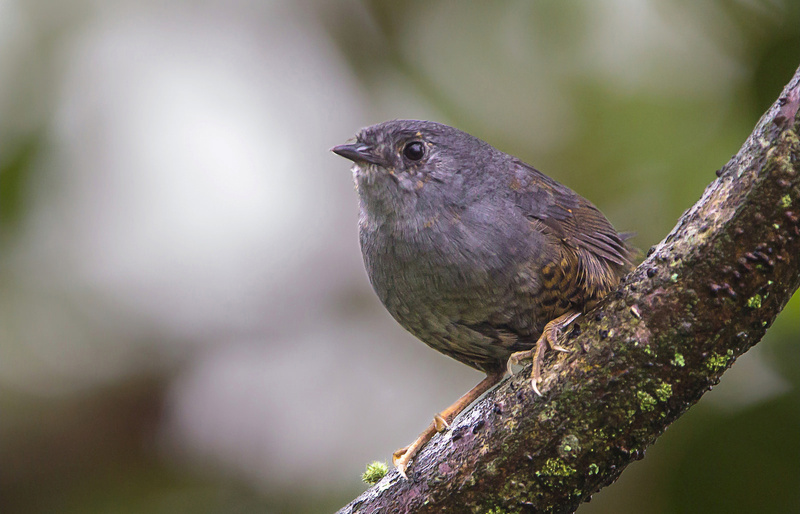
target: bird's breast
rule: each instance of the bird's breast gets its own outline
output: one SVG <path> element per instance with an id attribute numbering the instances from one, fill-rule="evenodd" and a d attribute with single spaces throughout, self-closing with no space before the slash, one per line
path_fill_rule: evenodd
<path id="1" fill-rule="evenodd" d="M 527 223 L 516 228 L 491 222 L 491 215 L 484 220 L 476 219 L 473 213 L 452 209 L 443 210 L 410 220 L 377 221 L 362 213 L 360 228 L 360 241 L 366 268 L 373 286 L 380 298 L 391 312 L 397 305 L 416 306 L 430 305 L 432 309 L 458 310 L 487 309 L 491 303 L 502 303 L 512 291 L 515 282 L 519 281 L 519 263 L 534 259 L 536 234 L 531 233 Z"/>

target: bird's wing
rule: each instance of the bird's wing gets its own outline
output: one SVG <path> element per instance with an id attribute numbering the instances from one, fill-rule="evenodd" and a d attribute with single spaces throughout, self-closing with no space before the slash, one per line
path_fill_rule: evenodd
<path id="1" fill-rule="evenodd" d="M 598 258 L 618 266 L 627 267 L 630 261 L 630 250 L 624 242 L 625 237 L 621 236 L 599 210 L 586 199 L 525 163 L 517 161 L 516 183 L 511 187 L 516 191 L 516 204 L 528 219 L 539 222 L 546 227 L 568 247 L 585 251 Z"/>
<path id="2" fill-rule="evenodd" d="M 552 262 L 544 264 L 542 270 L 544 280 L 555 283 L 552 293 L 560 296 L 559 301 L 567 300 L 576 306 L 589 307 L 617 285 L 620 278 L 630 267 L 631 250 L 625 243 L 626 237 L 619 234 L 601 212 L 586 199 L 525 163 L 518 161 L 515 173 L 515 183 L 511 185 L 516 194 L 515 201 L 522 214 L 541 231 L 548 233 L 562 245 Z"/>

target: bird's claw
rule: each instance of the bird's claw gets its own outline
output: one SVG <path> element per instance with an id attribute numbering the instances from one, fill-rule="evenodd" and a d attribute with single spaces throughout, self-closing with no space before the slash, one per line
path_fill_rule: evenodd
<path id="1" fill-rule="evenodd" d="M 392 460 L 393 464 L 400 474 L 404 479 L 408 480 L 406 470 L 408 467 L 410 459 L 410 456 L 408 455 L 410 446 L 408 446 L 398 450 L 394 452 L 392 456 Z"/>
<path id="2" fill-rule="evenodd" d="M 531 386 L 533 391 L 540 397 L 542 397 L 543 396 L 539 389 L 538 388 L 536 379 L 531 379 Z"/>
<path id="3" fill-rule="evenodd" d="M 439 414 L 435 414 L 434 421 L 436 431 L 440 433 L 445 431 L 450 426 L 446 419 Z"/>
<path id="4" fill-rule="evenodd" d="M 507 373 L 513 377 L 514 373 L 512 366 L 518 365 L 521 361 L 525 360 L 532 359 L 534 355 L 534 350 L 528 350 L 526 351 L 520 351 L 512 353 L 509 357 L 507 364 Z"/>
<path id="5" fill-rule="evenodd" d="M 508 372 L 513 375 L 512 366 L 518 364 L 521 360 L 532 359 L 531 385 L 534 392 L 541 397 L 542 395 L 538 387 L 541 377 L 541 368 L 544 358 L 544 353 L 547 348 L 564 353 L 571 353 L 572 350 L 562 347 L 556 343 L 561 330 L 579 316 L 578 312 L 569 312 L 546 324 L 542 333 L 534 346 L 530 350 L 515 352 L 510 355 L 507 364 Z"/>

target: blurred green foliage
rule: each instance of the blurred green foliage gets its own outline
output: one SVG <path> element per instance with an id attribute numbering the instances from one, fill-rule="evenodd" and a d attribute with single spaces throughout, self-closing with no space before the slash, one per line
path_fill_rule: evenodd
<path id="1" fill-rule="evenodd" d="M 0 155 L 0 242 L 3 236 L 12 232 L 16 225 L 21 220 L 24 213 L 26 189 L 31 180 L 33 173 L 35 160 L 39 153 L 41 146 L 41 137 L 38 133 L 20 138 L 8 145 L 8 152 Z"/>

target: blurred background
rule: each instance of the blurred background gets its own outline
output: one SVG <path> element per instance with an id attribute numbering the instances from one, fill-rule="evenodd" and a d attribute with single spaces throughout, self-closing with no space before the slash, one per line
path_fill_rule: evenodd
<path id="1" fill-rule="evenodd" d="M 481 379 L 480 374 L 429 349 L 402 330 L 380 306 L 366 279 L 357 240 L 357 205 L 348 162 L 327 152 L 364 126 L 392 118 L 432 119 L 457 126 L 538 167 L 595 202 L 620 230 L 637 232 L 636 245 L 645 250 L 662 239 L 741 144 L 800 63 L 800 3 L 793 0 L 537 2 L 256 1 L 0 0 L 0 484 L 3 513 L 333 512 L 366 488 L 359 479 L 365 465 L 412 441 L 436 413 Z M 710 393 L 614 483 L 578 513 L 797 513 L 800 509 L 800 300 L 797 294 L 759 346 L 744 356 Z"/>

